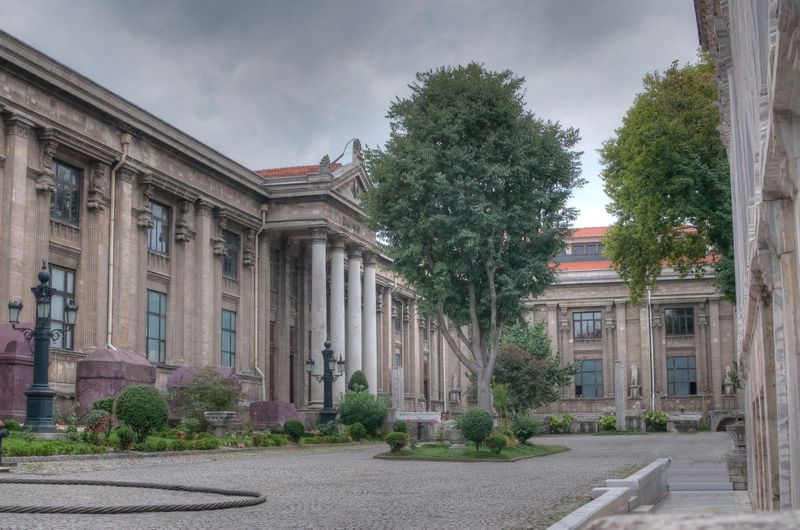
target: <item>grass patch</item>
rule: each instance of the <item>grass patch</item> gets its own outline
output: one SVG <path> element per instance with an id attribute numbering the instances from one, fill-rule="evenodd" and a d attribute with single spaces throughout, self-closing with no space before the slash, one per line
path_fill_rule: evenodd
<path id="1" fill-rule="evenodd" d="M 615 430 L 609 431 L 599 431 L 592 434 L 595 435 L 600 435 L 598 436 L 607 435 L 644 435 L 648 433 L 638 430 L 621 430 L 623 431 Z"/>
<path id="2" fill-rule="evenodd" d="M 77 455 L 103 453 L 107 452 L 106 447 L 96 446 L 81 442 L 73 442 L 58 440 L 27 439 L 22 433 L 13 432 L 7 438 L 3 440 L 3 455 L 7 457 L 34 456 Z"/>
<path id="3" fill-rule="evenodd" d="M 508 462 L 528 458 L 552 454 L 568 450 L 565 446 L 553 445 L 520 445 L 503 449 L 499 455 L 493 454 L 484 446 L 479 450 L 468 448 L 461 450 L 451 450 L 447 444 L 435 443 L 422 445 L 414 449 L 407 449 L 395 454 L 389 453 L 382 453 L 375 458 L 437 461 L 501 461 Z"/>

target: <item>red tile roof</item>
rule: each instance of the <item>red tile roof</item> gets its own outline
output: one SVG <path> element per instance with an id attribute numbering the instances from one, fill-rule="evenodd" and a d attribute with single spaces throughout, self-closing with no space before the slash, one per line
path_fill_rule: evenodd
<path id="1" fill-rule="evenodd" d="M 612 269 L 610 260 L 597 260 L 594 261 L 570 262 L 557 264 L 557 271 L 581 271 L 604 270 Z"/>
<path id="2" fill-rule="evenodd" d="M 588 227 L 584 228 L 579 228 L 575 229 L 572 235 L 573 238 L 579 238 L 600 237 L 604 236 L 608 230 L 609 227 Z"/>
<path id="3" fill-rule="evenodd" d="M 304 176 L 310 173 L 317 173 L 319 170 L 319 164 L 314 165 L 292 166 L 288 167 L 274 168 L 256 170 L 255 172 L 263 178 L 273 178 L 297 176 Z M 342 165 L 338 163 L 331 163 L 331 171 L 334 171 Z"/>

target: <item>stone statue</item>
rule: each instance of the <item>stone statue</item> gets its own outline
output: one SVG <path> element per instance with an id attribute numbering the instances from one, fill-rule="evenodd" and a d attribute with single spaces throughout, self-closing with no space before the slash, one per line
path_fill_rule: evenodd
<path id="1" fill-rule="evenodd" d="M 732 373 L 731 367 L 726 365 L 725 370 L 724 384 L 733 384 Z"/>
<path id="2" fill-rule="evenodd" d="M 733 375 L 732 370 L 730 366 L 725 366 L 725 374 L 723 382 L 723 397 L 732 397 L 735 392 L 735 385 L 733 381 Z"/>
<path id="3" fill-rule="evenodd" d="M 459 384 L 458 379 L 456 374 L 453 374 L 452 377 L 452 384 L 451 389 L 457 389 L 459 388 Z"/>
<path id="4" fill-rule="evenodd" d="M 630 385 L 633 386 L 639 386 L 639 372 L 638 368 L 636 364 L 631 364 L 630 369 Z"/>

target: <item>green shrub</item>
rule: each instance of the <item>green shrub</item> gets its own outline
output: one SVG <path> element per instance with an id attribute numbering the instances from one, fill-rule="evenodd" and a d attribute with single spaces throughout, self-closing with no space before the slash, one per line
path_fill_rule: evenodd
<path id="1" fill-rule="evenodd" d="M 333 421 L 329 421 L 318 426 L 319 434 L 325 436 L 334 435 L 338 434 L 337 422 Z"/>
<path id="2" fill-rule="evenodd" d="M 392 453 L 398 453 L 402 449 L 408 444 L 409 437 L 407 433 L 401 432 L 394 432 L 385 434 L 384 439 L 389 446 Z"/>
<path id="3" fill-rule="evenodd" d="M 616 431 L 616 415 L 613 413 L 607 415 L 601 416 L 598 421 L 600 431 Z"/>
<path id="4" fill-rule="evenodd" d="M 298 443 L 305 433 L 305 429 L 303 425 L 300 421 L 296 420 L 289 420 L 283 424 L 283 429 L 284 433 L 288 436 L 291 441 L 295 443 Z"/>
<path id="5" fill-rule="evenodd" d="M 96 445 L 100 445 L 100 439 L 101 435 L 106 436 L 109 434 L 112 426 L 111 415 L 107 411 L 99 409 L 92 409 L 84 418 L 84 423 L 87 429 L 86 433 L 88 436 L 90 442 Z"/>
<path id="6" fill-rule="evenodd" d="M 512 447 L 517 446 L 519 443 L 512 429 L 506 428 L 499 433 L 506 437 L 507 441 L 507 446 Z"/>
<path id="7" fill-rule="evenodd" d="M 138 442 L 144 442 L 150 431 L 161 427 L 166 424 L 168 411 L 166 398 L 155 387 L 144 385 L 131 385 L 122 390 L 117 400 L 116 414 L 118 419 L 132 428 L 136 434 Z"/>
<path id="8" fill-rule="evenodd" d="M 120 425 L 112 430 L 108 440 L 110 443 L 122 451 L 130 449 L 135 439 L 135 432 L 129 425 Z"/>
<path id="9" fill-rule="evenodd" d="M 366 436 L 366 430 L 364 426 L 360 423 L 357 422 L 352 424 L 347 427 L 347 431 L 353 441 L 359 441 Z"/>
<path id="10" fill-rule="evenodd" d="M 567 413 L 560 417 L 556 415 L 550 416 L 548 422 L 551 433 L 567 433 L 571 432 L 574 421 L 574 415 Z"/>
<path id="11" fill-rule="evenodd" d="M 169 397 L 179 405 L 180 413 L 183 418 L 196 418 L 202 430 L 207 430 L 209 426 L 203 414 L 208 411 L 235 411 L 242 391 L 236 387 L 233 380 L 229 377 L 219 373 L 214 367 L 205 367 L 194 374 L 190 382 L 185 386 L 174 390 Z"/>
<path id="12" fill-rule="evenodd" d="M 355 391 L 359 391 L 368 390 L 368 382 L 365 374 L 361 370 L 357 370 L 352 375 L 348 384 L 348 390 Z"/>
<path id="13" fill-rule="evenodd" d="M 368 434 L 373 435 L 381 429 L 388 415 L 389 406 L 386 399 L 377 397 L 366 391 L 347 391 L 340 399 L 338 406 L 338 410 L 342 421 L 345 425 L 350 425 L 354 423 L 361 423 L 365 428 Z"/>
<path id="14" fill-rule="evenodd" d="M 508 440 L 506 436 L 500 433 L 494 433 L 487 437 L 484 442 L 485 444 L 490 450 L 492 454 L 500 454 L 503 448 L 505 448 L 508 444 Z"/>
<path id="15" fill-rule="evenodd" d="M 395 432 L 400 432 L 407 433 L 409 430 L 409 424 L 403 420 L 395 420 L 392 425 L 394 433 Z"/>
<path id="16" fill-rule="evenodd" d="M 106 411 L 109 415 L 113 415 L 114 401 L 114 397 L 108 396 L 94 401 L 92 405 L 92 410 L 101 410 Z"/>
<path id="17" fill-rule="evenodd" d="M 698 422 L 697 430 L 700 432 L 707 432 L 711 430 L 711 424 L 709 419 L 703 419 Z"/>
<path id="18" fill-rule="evenodd" d="M 311 436 L 302 438 L 301 442 L 308 445 L 323 444 L 329 444 L 348 443 L 351 441 L 349 436 L 345 434 L 340 435 L 329 435 Z"/>
<path id="19" fill-rule="evenodd" d="M 21 431 L 21 427 L 19 422 L 17 420 L 11 419 L 6 419 L 8 420 L 3 420 L 4 425 L 6 429 L 10 431 L 10 432 Z"/>
<path id="20" fill-rule="evenodd" d="M 457 425 L 464 438 L 475 443 L 476 451 L 479 450 L 480 446 L 492 431 L 493 425 L 493 420 L 490 413 L 480 408 L 475 407 L 470 409 L 459 417 L 457 421 Z"/>
<path id="21" fill-rule="evenodd" d="M 648 432 L 665 432 L 666 430 L 669 419 L 668 415 L 662 411 L 649 411 L 644 415 L 644 419 L 646 426 Z"/>
<path id="22" fill-rule="evenodd" d="M 541 422 L 530 416 L 521 414 L 514 417 L 512 421 L 511 429 L 515 437 L 520 443 L 525 444 L 529 438 L 541 432 L 542 426 Z"/>
<path id="23" fill-rule="evenodd" d="M 182 419 L 175 428 L 177 431 L 181 431 L 188 437 L 192 438 L 200 431 L 201 425 L 200 421 L 196 418 L 192 417 L 188 417 Z"/>

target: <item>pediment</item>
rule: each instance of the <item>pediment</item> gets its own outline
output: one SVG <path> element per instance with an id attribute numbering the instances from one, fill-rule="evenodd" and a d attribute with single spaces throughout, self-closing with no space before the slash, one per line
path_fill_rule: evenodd
<path id="1" fill-rule="evenodd" d="M 349 169 L 344 167 L 341 175 L 336 175 L 332 184 L 331 189 L 348 201 L 358 205 L 361 203 L 359 195 L 371 187 L 371 184 L 365 171 L 362 166 L 359 164 Z"/>

